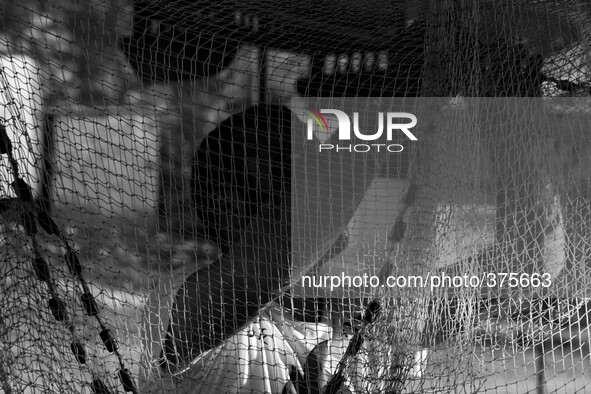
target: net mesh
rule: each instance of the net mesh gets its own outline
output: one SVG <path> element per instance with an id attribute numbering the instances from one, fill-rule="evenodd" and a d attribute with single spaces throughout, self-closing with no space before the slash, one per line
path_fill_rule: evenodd
<path id="1" fill-rule="evenodd" d="M 588 274 L 591 241 L 589 125 L 591 79 L 589 59 L 591 5 L 585 0 L 290 1 L 10 0 L 0 2 L 0 393 L 222 393 L 589 392 Z M 363 173 L 352 193 L 322 194 L 324 168 L 313 158 L 296 168 L 295 136 L 315 112 L 294 104 L 308 97 L 417 99 L 419 142 L 373 166 L 371 162 L 331 163 L 331 182 L 341 186 Z M 464 276 L 497 282 L 483 288 L 464 285 L 330 288 L 330 283 L 297 292 L 304 274 L 320 277 L 369 274 L 381 279 L 424 277 L 431 283 Z M 309 259 L 294 268 L 293 217 L 307 219 Z M 329 143 L 334 119 L 319 117 L 315 139 Z M 299 198 L 291 179 L 298 170 L 313 186 Z M 330 212 L 326 233 L 313 213 Z"/>

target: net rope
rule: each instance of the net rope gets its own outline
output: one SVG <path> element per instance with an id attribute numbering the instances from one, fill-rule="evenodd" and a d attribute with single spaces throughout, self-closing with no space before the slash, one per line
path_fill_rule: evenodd
<path id="1" fill-rule="evenodd" d="M 591 238 L 589 129 L 591 118 L 590 28 L 591 6 L 587 0 L 288 1 L 84 0 L 5 0 L 0 7 L 0 393 L 328 393 L 569 393 L 590 391 L 589 304 Z M 329 143 L 334 119 L 295 104 L 312 97 L 384 104 L 391 99 L 416 100 L 419 142 L 379 163 L 309 161 L 298 167 L 297 134 L 316 113 L 315 139 Z M 484 289 L 468 286 L 417 286 L 328 290 L 326 283 L 302 295 L 295 290 L 304 275 L 365 275 L 387 278 L 465 276 L 503 280 L 505 285 Z M 318 233 L 303 234 L 313 255 L 294 268 L 294 223 L 298 217 Z M 338 186 L 363 176 L 351 193 L 322 188 L 327 173 Z M 318 183 L 302 192 L 295 181 L 297 173 Z M 335 213 L 326 224 L 313 216 L 317 209 Z"/>

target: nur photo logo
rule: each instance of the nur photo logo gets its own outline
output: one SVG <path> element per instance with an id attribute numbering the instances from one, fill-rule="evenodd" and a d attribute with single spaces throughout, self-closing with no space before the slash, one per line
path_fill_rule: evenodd
<path id="1" fill-rule="evenodd" d="M 346 112 L 336 109 L 307 110 L 307 140 L 317 140 L 321 142 L 318 146 L 319 152 L 333 150 L 337 152 L 341 151 L 354 152 L 385 151 L 393 153 L 398 153 L 404 151 L 404 146 L 399 143 L 393 143 L 394 139 L 399 142 L 401 134 L 410 141 L 419 141 L 410 129 L 416 126 L 418 121 L 416 116 L 407 112 L 377 112 L 377 126 L 374 126 L 374 130 L 363 130 L 360 126 L 360 112 L 352 112 L 352 119 Z M 336 130 L 328 126 L 335 118 L 338 126 Z M 361 143 L 353 143 L 357 140 L 364 141 Z M 338 141 L 333 141 L 336 134 Z M 331 116 L 328 122 L 326 115 Z"/>

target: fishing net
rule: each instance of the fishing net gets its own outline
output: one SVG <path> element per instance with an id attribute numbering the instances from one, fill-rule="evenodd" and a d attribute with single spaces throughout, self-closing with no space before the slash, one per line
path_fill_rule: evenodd
<path id="1" fill-rule="evenodd" d="M 591 253 L 590 169 L 591 81 L 589 58 L 591 5 L 583 0 L 302 1 L 8 0 L 1 2 L 0 78 L 0 393 L 303 393 L 584 392 L 589 391 L 588 258 Z"/>

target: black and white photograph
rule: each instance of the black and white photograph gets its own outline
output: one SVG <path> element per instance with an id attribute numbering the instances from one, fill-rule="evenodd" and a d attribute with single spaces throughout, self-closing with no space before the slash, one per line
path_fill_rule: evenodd
<path id="1" fill-rule="evenodd" d="M 591 392 L 591 1 L 579 0 L 0 0 L 0 394 L 409 394 L 413 393 L 566 394 Z"/>

